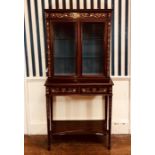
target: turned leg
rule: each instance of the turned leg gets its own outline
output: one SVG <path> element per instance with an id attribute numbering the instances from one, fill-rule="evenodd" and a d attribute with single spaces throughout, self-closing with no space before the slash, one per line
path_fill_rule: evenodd
<path id="1" fill-rule="evenodd" d="M 48 143 L 48 150 L 52 149 L 51 148 L 51 139 L 50 126 L 50 96 L 46 96 L 46 106 L 47 120 L 47 131 L 48 137 L 47 135 Z"/>
<path id="2" fill-rule="evenodd" d="M 108 129 L 109 129 L 108 132 L 108 148 L 110 151 L 111 147 L 111 124 L 112 110 L 112 96 L 109 96 L 109 107 L 108 105 L 109 112 L 109 116 Z"/>

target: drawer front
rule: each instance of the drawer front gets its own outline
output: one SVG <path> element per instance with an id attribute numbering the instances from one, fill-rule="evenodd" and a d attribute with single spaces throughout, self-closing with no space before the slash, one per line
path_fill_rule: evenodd
<path id="1" fill-rule="evenodd" d="M 61 94 L 59 95 L 63 94 L 61 95 L 66 94 L 75 94 L 79 93 L 79 89 L 76 87 L 53 87 L 49 88 L 50 90 L 50 94 L 56 94 L 58 95 Z"/>
<path id="2" fill-rule="evenodd" d="M 112 94 L 112 87 L 105 87 L 89 86 L 90 87 L 86 86 L 69 86 L 71 87 L 65 86 L 61 86 L 57 87 L 52 87 L 46 88 L 46 94 L 49 95 L 47 94 L 58 95 L 63 95 L 67 94 L 65 95 L 78 94 Z"/>
<path id="3" fill-rule="evenodd" d="M 81 87 L 80 90 L 81 93 L 92 94 L 107 94 L 108 93 L 108 89 L 106 86 L 105 88 L 101 87 Z"/>

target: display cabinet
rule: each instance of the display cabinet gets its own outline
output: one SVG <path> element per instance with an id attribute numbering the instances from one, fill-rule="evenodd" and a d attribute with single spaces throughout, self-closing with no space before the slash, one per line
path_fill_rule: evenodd
<path id="1" fill-rule="evenodd" d="M 94 134 L 99 133 L 104 135 L 108 137 L 107 145 L 110 150 L 111 144 L 111 119 L 112 97 L 112 89 L 113 83 L 110 77 L 110 47 L 111 25 L 111 18 L 112 10 L 108 9 L 109 10 L 45 10 L 46 26 L 46 34 L 47 56 L 47 64 L 48 68 L 47 73 L 47 79 L 45 84 L 46 88 L 47 114 L 48 147 L 50 151 L 52 136 L 58 134 Z M 53 120 L 53 97 L 60 95 L 76 95 L 74 94 L 83 95 L 102 95 L 105 99 L 105 119 L 101 120 L 64 120 Z"/>

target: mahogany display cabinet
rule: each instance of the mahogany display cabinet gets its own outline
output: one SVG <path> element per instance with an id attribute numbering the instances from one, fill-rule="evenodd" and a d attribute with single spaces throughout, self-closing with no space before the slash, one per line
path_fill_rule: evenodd
<path id="1" fill-rule="evenodd" d="M 111 127 L 112 105 L 112 89 L 113 83 L 110 77 L 110 51 L 111 21 L 112 9 L 92 10 L 55 10 L 45 9 L 46 27 L 47 62 L 48 69 L 47 72 L 47 79 L 45 84 L 46 88 L 47 121 L 48 141 L 48 148 L 50 151 L 51 145 L 51 140 L 53 135 L 66 134 L 95 134 L 99 133 L 105 135 L 107 140 L 107 146 L 109 150 L 111 147 Z M 62 96 L 64 95 L 102 95 L 105 99 L 105 119 L 101 120 L 59 120 L 53 120 L 53 96 Z"/>

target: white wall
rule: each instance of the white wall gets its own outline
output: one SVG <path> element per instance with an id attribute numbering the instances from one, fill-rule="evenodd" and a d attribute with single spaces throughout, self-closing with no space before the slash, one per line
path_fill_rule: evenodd
<path id="1" fill-rule="evenodd" d="M 44 85 L 45 81 L 45 78 L 26 78 L 25 81 L 25 134 L 45 134 L 47 133 L 46 124 L 46 110 L 45 93 L 45 89 Z M 54 107 L 54 119 L 60 120 L 69 119 L 69 120 L 74 119 L 78 120 L 87 119 L 100 119 L 104 118 L 103 109 L 104 111 L 104 104 L 102 98 L 102 96 L 69 96 L 63 97 L 57 97 L 55 98 Z M 124 77 L 116 77 L 114 78 L 113 79 L 114 83 L 113 92 L 114 96 L 113 97 L 112 120 L 112 133 L 126 134 L 130 133 L 130 115 L 129 117 L 130 111 L 130 78 Z"/>

